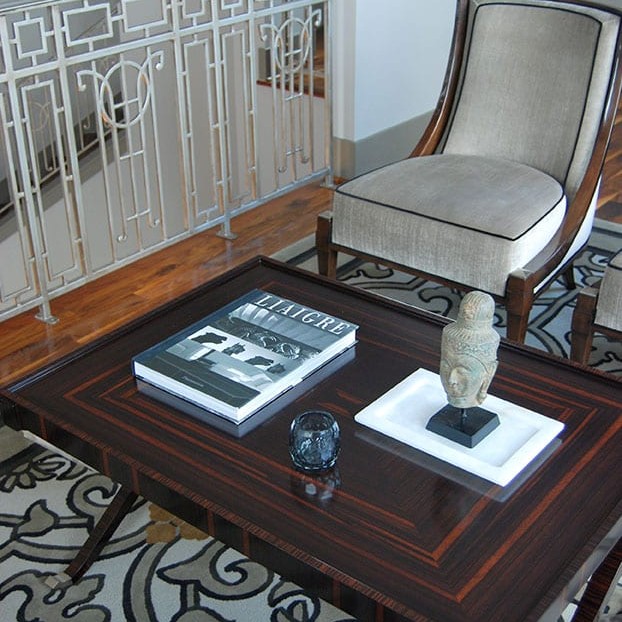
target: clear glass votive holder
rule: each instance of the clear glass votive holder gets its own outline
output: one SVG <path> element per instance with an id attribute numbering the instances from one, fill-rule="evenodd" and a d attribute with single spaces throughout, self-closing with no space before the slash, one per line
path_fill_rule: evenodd
<path id="1" fill-rule="evenodd" d="M 340 449 L 340 430 L 338 424 L 333 415 L 327 411 L 305 411 L 295 417 L 290 427 L 289 438 L 289 452 L 295 466 L 299 469 L 306 472 L 318 472 L 331 468 L 336 462 Z"/>

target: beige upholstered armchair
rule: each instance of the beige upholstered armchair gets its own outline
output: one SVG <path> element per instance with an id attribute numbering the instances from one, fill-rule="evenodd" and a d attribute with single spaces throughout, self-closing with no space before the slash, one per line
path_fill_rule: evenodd
<path id="1" fill-rule="evenodd" d="M 316 238 L 321 273 L 335 277 L 337 252 L 343 252 L 420 275 L 465 291 L 475 289 L 486 291 L 507 308 L 508 317 L 507 337 L 523 342 L 534 297 L 561 273 L 573 288 L 572 261 L 590 236 L 600 174 L 615 114 L 620 85 L 620 15 L 613 10 L 571 1 L 537 0 L 458 0 L 453 44 L 442 94 L 429 126 L 410 157 L 350 180 L 335 190 L 332 211 L 319 216 Z"/>
<path id="2" fill-rule="evenodd" d="M 622 340 L 622 249 L 610 261 L 605 270 L 602 280 L 593 287 L 586 287 L 578 294 L 576 307 L 573 313 L 571 336 L 571 358 L 584 364 L 588 364 L 594 333 L 599 332 Z"/>

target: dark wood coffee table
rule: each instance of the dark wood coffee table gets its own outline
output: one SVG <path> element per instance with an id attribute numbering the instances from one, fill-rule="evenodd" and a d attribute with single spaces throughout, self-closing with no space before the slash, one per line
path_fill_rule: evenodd
<path id="1" fill-rule="evenodd" d="M 504 489 L 452 467 L 356 423 L 354 415 L 419 367 L 438 371 L 442 319 L 260 257 L 51 366 L 6 388 L 2 393 L 4 421 L 16 429 L 27 429 L 96 468 L 123 486 L 114 514 L 139 493 L 364 620 L 504 621 L 556 620 L 564 605 L 617 542 L 622 530 L 622 382 L 521 346 L 502 343 L 499 352 L 500 365 L 490 393 L 566 423 L 560 442 L 519 487 Z M 306 381 L 308 389 L 256 429 L 237 439 L 138 392 L 129 367 L 131 356 L 255 287 L 260 287 L 359 324 L 359 340 L 351 360 L 319 382 Z M 336 472 L 314 481 L 292 469 L 287 447 L 288 428 L 295 413 L 318 407 L 334 412 L 342 429 L 342 451 Z M 102 531 L 114 529 L 114 519 L 101 527 Z"/>

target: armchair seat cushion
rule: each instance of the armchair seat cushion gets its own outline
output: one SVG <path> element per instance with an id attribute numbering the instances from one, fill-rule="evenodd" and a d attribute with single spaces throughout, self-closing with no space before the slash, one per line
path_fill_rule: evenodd
<path id="1" fill-rule="evenodd" d="M 597 305 L 595 319 L 596 324 L 618 331 L 622 331 L 622 251 L 619 251 L 610 261 L 606 268 L 600 288 Z"/>
<path id="2" fill-rule="evenodd" d="M 354 179 L 338 187 L 333 200 L 333 242 L 424 272 L 437 275 L 494 294 L 504 295 L 508 275 L 526 264 L 553 238 L 565 215 L 566 200 L 562 186 L 552 177 L 527 165 L 504 159 L 471 155 L 439 154 L 403 160 Z"/>

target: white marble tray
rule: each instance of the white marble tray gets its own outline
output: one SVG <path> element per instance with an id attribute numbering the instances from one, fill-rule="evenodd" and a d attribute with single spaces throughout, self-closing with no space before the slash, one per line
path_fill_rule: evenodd
<path id="1" fill-rule="evenodd" d="M 491 395 L 483 402 L 482 407 L 499 415 L 500 425 L 474 448 L 468 448 L 425 429 L 428 419 L 448 402 L 438 375 L 425 369 L 419 369 L 357 414 L 354 419 L 360 423 L 465 470 L 502 486 L 507 485 L 511 481 L 554 440 L 564 427 L 563 423 Z"/>

